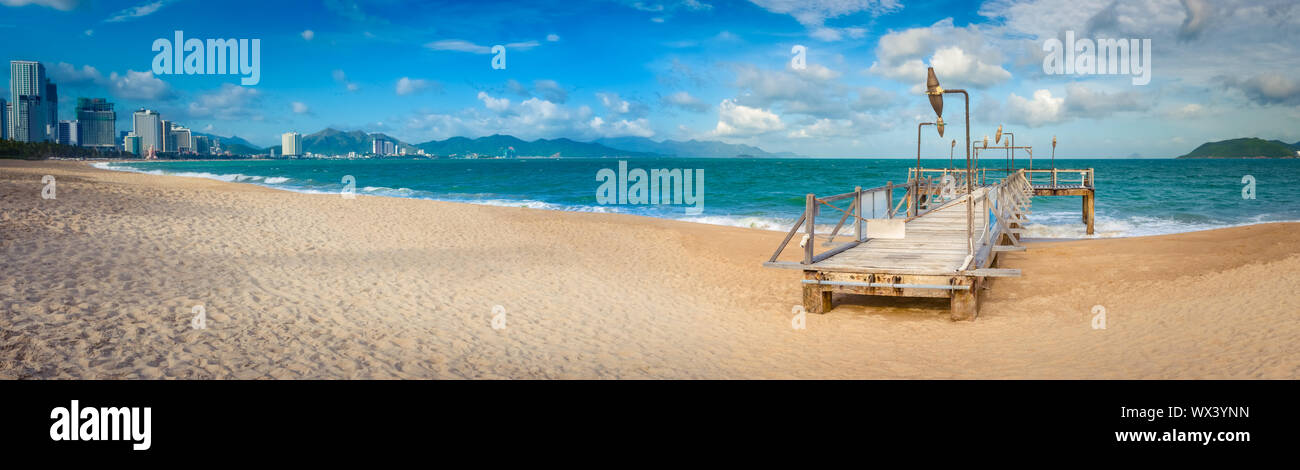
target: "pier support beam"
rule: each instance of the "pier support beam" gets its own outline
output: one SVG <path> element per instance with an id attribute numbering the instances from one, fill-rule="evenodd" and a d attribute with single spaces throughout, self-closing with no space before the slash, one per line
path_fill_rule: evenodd
<path id="1" fill-rule="evenodd" d="M 803 284 L 803 305 L 806 312 L 813 313 L 825 313 L 832 309 L 832 293 L 830 288 L 814 284 Z M 817 271 L 804 271 L 804 279 L 809 280 L 820 280 L 819 275 Z"/>
<path id="2" fill-rule="evenodd" d="M 1094 234 L 1094 226 L 1095 210 L 1094 206 L 1095 192 L 1089 191 L 1083 195 L 1082 208 L 1082 215 L 1083 221 L 1086 225 L 1086 232 L 1089 236 Z"/>
<path id="3" fill-rule="evenodd" d="M 978 296 L 981 285 L 980 278 L 972 277 L 967 277 L 954 280 L 954 285 L 962 285 L 971 287 L 965 290 L 953 290 L 950 299 L 950 319 L 954 321 L 970 321 L 975 319 L 978 314 Z"/>

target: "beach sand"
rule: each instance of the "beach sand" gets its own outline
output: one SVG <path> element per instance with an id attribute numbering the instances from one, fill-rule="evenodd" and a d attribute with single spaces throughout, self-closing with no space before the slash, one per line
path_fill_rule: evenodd
<path id="1" fill-rule="evenodd" d="M 1005 259 L 1001 266 L 1022 269 L 1024 277 L 992 281 L 976 322 L 949 322 L 946 301 L 836 296 L 834 311 L 807 315 L 806 330 L 792 329 L 792 307 L 800 303 L 799 272 L 761 268 L 783 233 L 610 214 L 574 213 L 365 196 L 309 195 L 212 180 L 103 171 L 78 162 L 0 162 L 0 378 L 1256 378 L 1300 378 L 1300 224 L 1269 224 L 1156 237 L 1035 243 Z M 41 199 L 42 175 L 57 177 L 57 200 Z M 1096 304 L 1106 309 L 1107 329 L 1091 327 Z M 206 311 L 206 329 L 192 328 L 196 304 Z"/>

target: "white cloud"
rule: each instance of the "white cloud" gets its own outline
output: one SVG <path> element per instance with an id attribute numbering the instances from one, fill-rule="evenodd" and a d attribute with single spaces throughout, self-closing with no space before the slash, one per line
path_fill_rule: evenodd
<path id="1" fill-rule="evenodd" d="M 566 90 L 557 82 L 553 80 L 543 79 L 533 81 L 533 92 L 539 94 L 544 100 L 562 104 L 566 102 L 568 95 Z"/>
<path id="2" fill-rule="evenodd" d="M 1266 105 L 1273 104 L 1291 104 L 1300 103 L 1300 81 L 1292 78 L 1283 73 L 1271 72 L 1266 72 L 1244 80 L 1229 78 L 1221 79 L 1227 87 L 1241 92 L 1249 99 L 1257 103 Z"/>
<path id="3" fill-rule="evenodd" d="M 750 0 L 755 4 L 773 13 L 790 15 L 802 25 L 808 28 L 812 37 L 825 41 L 838 41 L 846 34 L 851 37 L 860 38 L 866 33 L 864 28 L 837 28 L 826 26 L 826 20 L 864 12 L 876 16 L 901 9 L 903 5 L 897 0 Z"/>
<path id="4" fill-rule="evenodd" d="M 1209 113 L 1207 109 L 1200 104 L 1194 103 L 1190 103 L 1166 112 L 1166 115 L 1173 118 L 1180 119 L 1195 119 L 1207 116 Z"/>
<path id="5" fill-rule="evenodd" d="M 296 114 L 308 114 L 310 111 L 309 107 L 305 103 L 299 102 L 291 102 L 292 111 Z"/>
<path id="6" fill-rule="evenodd" d="M 623 137 L 627 136 L 650 137 L 654 135 L 654 131 L 650 127 L 649 121 L 645 118 L 641 118 L 629 121 L 624 119 L 606 123 L 603 118 L 598 116 L 593 118 L 587 123 L 600 137 Z"/>
<path id="7" fill-rule="evenodd" d="M 47 72 L 51 80 L 62 86 L 75 86 L 93 84 L 102 84 L 103 76 L 96 68 L 89 65 L 84 65 L 79 69 L 73 65 L 68 63 L 61 62 L 47 68 Z"/>
<path id="8" fill-rule="evenodd" d="M 446 39 L 431 42 L 424 45 L 431 50 L 464 52 L 478 54 L 491 54 L 492 46 L 476 44 L 470 41 L 459 39 Z M 541 45 L 536 41 L 526 41 L 522 42 L 507 43 L 503 46 L 507 49 L 520 50 L 528 50 Z"/>
<path id="9" fill-rule="evenodd" d="M 597 97 L 608 111 L 616 115 L 630 115 L 634 117 L 639 117 L 643 116 L 648 112 L 648 108 L 642 103 L 623 99 L 616 93 L 604 92 L 596 93 Z"/>
<path id="10" fill-rule="evenodd" d="M 1098 118 L 1107 116 L 1118 112 L 1146 110 L 1149 106 L 1144 98 L 1135 91 L 1107 92 L 1093 89 L 1077 82 L 1066 86 L 1066 97 L 1067 109 L 1072 117 Z"/>
<path id="11" fill-rule="evenodd" d="M 510 100 L 506 98 L 495 98 L 484 92 L 480 91 L 477 96 L 478 99 L 483 101 L 486 108 L 495 112 L 500 113 L 504 112 L 509 109 Z"/>
<path id="12" fill-rule="evenodd" d="M 999 47 L 988 40 L 992 33 L 980 30 L 973 25 L 963 28 L 954 28 L 952 18 L 947 18 L 930 26 L 891 32 L 881 37 L 875 50 L 876 60 L 867 70 L 871 73 L 913 85 L 913 91 L 918 92 L 923 86 L 926 76 L 927 61 L 936 71 L 946 88 L 985 88 L 1005 82 L 1011 78 L 1011 73 L 1000 65 L 1003 59 Z"/>
<path id="13" fill-rule="evenodd" d="M 1061 122 L 1064 118 L 1065 99 L 1053 97 L 1050 91 L 1045 89 L 1034 91 L 1032 99 L 1026 99 L 1013 93 L 1008 97 L 1009 119 L 1013 122 L 1021 123 L 1031 127 L 1038 127 L 1043 125 Z"/>
<path id="14" fill-rule="evenodd" d="M 225 83 L 217 90 L 197 96 L 187 109 L 190 117 L 226 120 L 260 119 L 260 115 L 256 114 L 255 105 L 259 102 L 261 94 L 255 87 L 245 87 L 229 83 Z"/>
<path id="15" fill-rule="evenodd" d="M 806 69 L 798 70 L 791 68 L 788 64 L 784 70 L 767 70 L 747 65 L 739 66 L 736 71 L 735 86 L 739 94 L 736 100 L 737 104 L 761 108 L 779 108 L 783 114 L 807 114 L 815 117 L 846 118 L 851 110 L 843 96 L 851 92 L 849 88 L 836 81 L 840 74 L 819 64 L 810 64 Z"/>
<path id="16" fill-rule="evenodd" d="M 678 91 L 678 92 L 665 96 L 661 100 L 664 105 L 671 106 L 690 111 L 697 112 L 706 112 L 710 107 L 708 104 L 696 98 L 685 91 Z"/>
<path id="17" fill-rule="evenodd" d="M 936 73 L 941 73 L 945 76 L 956 77 L 976 88 L 986 88 L 1011 79 L 1011 73 L 999 66 L 987 64 L 957 47 L 952 46 L 939 49 L 931 59 L 931 66 L 935 68 Z M 923 74 L 919 76 L 923 82 L 926 75 Z"/>
<path id="18" fill-rule="evenodd" d="M 724 99 L 719 106 L 719 120 L 712 134 L 716 136 L 730 136 L 741 137 L 758 135 L 781 130 L 785 128 L 778 115 L 768 110 L 740 105 L 729 99 Z"/>
<path id="19" fill-rule="evenodd" d="M 77 7 L 81 3 L 77 0 L 0 0 L 0 5 L 15 7 L 30 5 L 42 6 L 52 8 L 63 11 L 68 11 Z"/>
<path id="20" fill-rule="evenodd" d="M 306 30 L 305 30 L 300 33 L 301 37 L 305 40 L 310 41 L 314 38 L 315 34 L 313 30 L 308 29 Z"/>
<path id="21" fill-rule="evenodd" d="M 125 74 L 120 75 L 114 71 L 108 78 L 108 87 L 115 97 L 126 99 L 153 100 L 169 99 L 172 95 L 172 90 L 167 83 L 157 78 L 149 71 L 137 72 L 129 69 Z"/>
<path id="22" fill-rule="evenodd" d="M 557 34 L 552 33 L 547 35 L 546 40 L 549 42 L 557 42 L 561 39 L 560 38 Z"/>
<path id="23" fill-rule="evenodd" d="M 339 68 L 332 71 L 332 76 L 335 81 L 344 85 L 347 91 L 352 92 L 359 90 L 359 86 L 355 83 L 348 81 L 345 72 Z"/>
<path id="24" fill-rule="evenodd" d="M 396 84 L 396 93 L 399 95 L 411 95 L 425 90 L 434 85 L 434 83 L 423 79 L 412 79 L 408 77 L 401 77 Z"/>
<path id="25" fill-rule="evenodd" d="M 150 15 L 156 12 L 176 0 L 157 0 L 152 2 L 147 3 L 124 9 L 118 12 L 106 20 L 106 22 L 121 22 Z"/>

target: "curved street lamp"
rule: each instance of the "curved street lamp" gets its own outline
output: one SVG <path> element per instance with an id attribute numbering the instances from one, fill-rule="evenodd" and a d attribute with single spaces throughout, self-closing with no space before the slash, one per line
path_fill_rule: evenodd
<path id="1" fill-rule="evenodd" d="M 942 137 L 944 132 L 944 126 L 940 118 L 937 124 L 932 122 L 922 122 L 918 124 L 917 149 L 917 163 L 916 170 L 913 181 L 913 188 L 909 191 L 912 195 L 912 202 L 914 207 L 919 211 L 919 205 L 920 201 L 918 192 L 920 187 L 920 179 L 922 174 L 921 157 L 921 137 L 922 127 L 926 125 L 936 125 L 940 137 Z"/>
<path id="2" fill-rule="evenodd" d="M 1001 124 L 999 126 L 996 135 L 995 143 L 1000 143 L 1003 135 L 1009 136 L 1010 140 L 1010 146 L 1007 148 L 1008 152 L 1008 163 L 1007 172 L 1014 168 L 1014 152 L 1016 148 L 1015 143 L 1015 134 L 1010 132 L 1003 132 Z"/>
<path id="3" fill-rule="evenodd" d="M 965 107 L 965 123 L 967 166 L 967 199 L 966 203 L 968 220 L 968 251 L 970 255 L 974 255 L 973 234 L 973 203 L 971 196 L 973 189 L 973 180 L 970 171 L 970 130 L 969 107 L 969 94 L 963 89 L 944 90 L 940 85 L 933 67 L 927 67 L 926 94 L 938 118 L 937 122 L 942 125 L 943 99 L 943 94 L 950 93 L 955 94 L 959 93 L 963 95 Z"/>

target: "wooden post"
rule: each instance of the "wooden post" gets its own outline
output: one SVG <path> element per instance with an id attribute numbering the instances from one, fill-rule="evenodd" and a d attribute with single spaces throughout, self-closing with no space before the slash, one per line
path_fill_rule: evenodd
<path id="1" fill-rule="evenodd" d="M 813 313 L 827 313 L 832 307 L 832 293 L 829 288 L 815 284 L 803 284 L 803 305 L 806 312 Z M 819 280 L 818 271 L 804 271 L 804 279 L 809 280 Z"/>
<path id="2" fill-rule="evenodd" d="M 892 181 L 887 181 L 885 192 L 887 201 L 886 208 L 886 218 L 892 218 L 892 212 L 894 209 L 894 205 L 892 197 Z"/>
<path id="3" fill-rule="evenodd" d="M 911 217 L 915 215 L 914 206 L 914 202 L 916 198 L 917 181 L 914 177 L 909 183 L 907 197 L 907 217 Z"/>
<path id="4" fill-rule="evenodd" d="M 815 244 L 815 223 L 817 207 L 815 196 L 811 193 L 806 195 L 806 218 L 805 233 L 808 238 L 804 246 L 805 250 L 804 264 L 812 264 L 812 260 L 814 256 Z"/>
<path id="5" fill-rule="evenodd" d="M 862 188 L 859 186 L 855 186 L 855 210 L 857 217 L 855 222 L 856 224 L 856 233 L 859 242 L 865 241 L 863 220 L 864 212 L 862 207 L 864 202 L 862 196 Z"/>
<path id="6" fill-rule="evenodd" d="M 1086 233 L 1090 235 L 1094 234 L 1094 227 L 1095 209 L 1094 204 L 1095 194 L 1093 191 L 1089 191 L 1084 194 L 1082 212 L 1084 221 L 1087 227 Z"/>
<path id="7" fill-rule="evenodd" d="M 954 321 L 965 321 L 974 320 L 978 314 L 978 297 L 980 286 L 980 278 L 970 277 L 963 277 L 954 280 L 954 286 L 968 286 L 970 289 L 957 290 L 953 290 L 950 299 L 950 319 Z"/>

